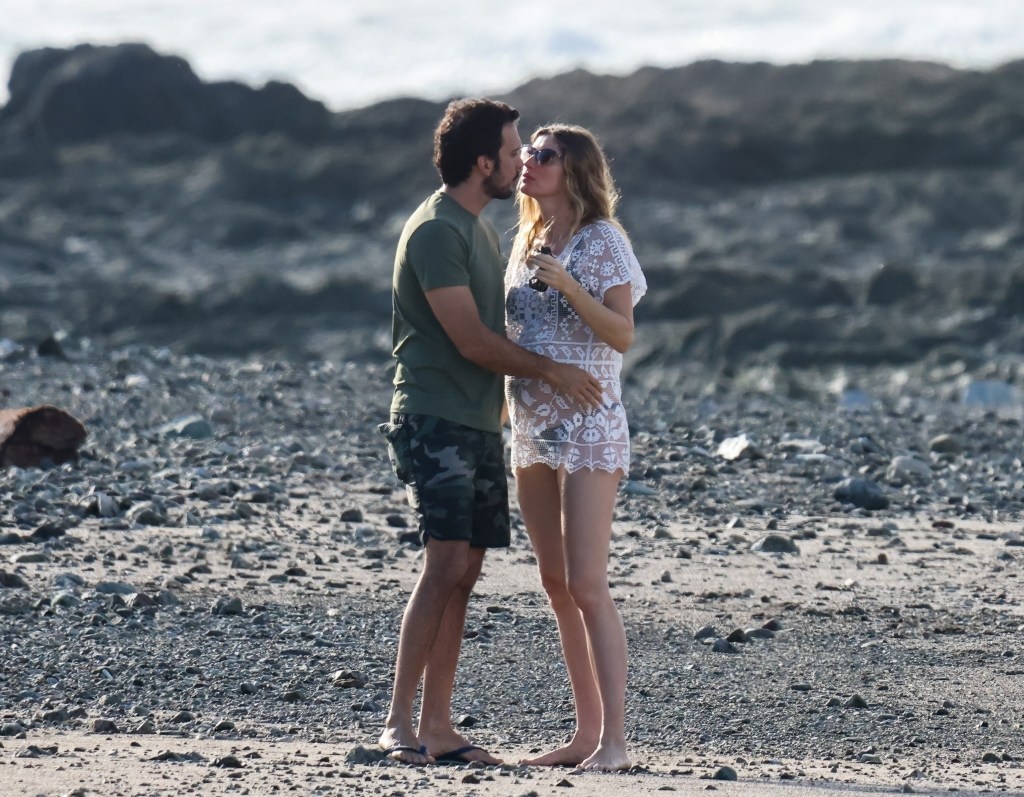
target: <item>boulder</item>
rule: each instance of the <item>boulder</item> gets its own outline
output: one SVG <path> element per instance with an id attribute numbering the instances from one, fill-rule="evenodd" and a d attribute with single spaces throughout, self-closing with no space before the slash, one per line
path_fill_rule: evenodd
<path id="1" fill-rule="evenodd" d="M 87 437 L 87 431 L 82 423 L 61 409 L 50 405 L 42 405 L 34 407 L 0 410 L 0 467 L 35 467 L 47 462 L 59 464 L 76 458 L 78 449 Z"/>
<path id="2" fill-rule="evenodd" d="M 247 133 L 282 132 L 302 141 L 323 137 L 329 127 L 330 114 L 321 103 L 306 98 L 294 86 L 273 82 L 256 89 L 234 82 L 202 83 L 186 61 L 178 57 L 159 54 L 143 43 L 100 46 L 84 44 L 68 49 L 49 48 L 22 53 L 15 61 L 9 82 L 10 100 L 0 113 L 0 126 L 26 140 L 56 144 L 86 141 L 114 134 L 182 133 L 213 141 L 225 140 Z"/>

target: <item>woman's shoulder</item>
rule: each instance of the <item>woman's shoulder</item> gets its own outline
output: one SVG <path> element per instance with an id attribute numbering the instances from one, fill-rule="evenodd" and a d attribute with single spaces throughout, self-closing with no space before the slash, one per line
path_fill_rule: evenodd
<path id="1" fill-rule="evenodd" d="M 622 226 L 616 221 L 608 219 L 600 219 L 586 225 L 581 231 L 585 241 L 599 241 L 616 249 L 623 249 L 631 253 L 632 245 L 628 235 Z"/>
<path id="2" fill-rule="evenodd" d="M 609 219 L 598 219 L 584 226 L 582 230 L 584 235 L 591 238 L 596 237 L 603 238 L 607 240 L 616 240 L 623 241 L 628 243 L 629 238 L 626 232 L 619 222 Z"/>

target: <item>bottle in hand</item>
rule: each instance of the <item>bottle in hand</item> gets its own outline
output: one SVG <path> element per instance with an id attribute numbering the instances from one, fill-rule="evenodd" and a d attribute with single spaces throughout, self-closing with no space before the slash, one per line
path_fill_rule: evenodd
<path id="1" fill-rule="evenodd" d="M 549 286 L 534 275 L 529 281 L 527 286 L 539 292 L 545 291 Z M 542 254 L 550 255 L 552 253 L 550 247 L 546 245 L 540 247 L 539 252 Z"/>

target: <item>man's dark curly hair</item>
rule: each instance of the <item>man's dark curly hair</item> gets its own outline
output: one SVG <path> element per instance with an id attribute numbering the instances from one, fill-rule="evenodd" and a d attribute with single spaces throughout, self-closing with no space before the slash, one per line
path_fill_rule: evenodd
<path id="1" fill-rule="evenodd" d="M 478 157 L 482 155 L 493 160 L 498 160 L 505 125 L 518 121 L 520 115 L 518 111 L 505 103 L 484 99 L 452 100 L 434 134 L 434 163 L 445 185 L 457 186 L 468 178 Z"/>

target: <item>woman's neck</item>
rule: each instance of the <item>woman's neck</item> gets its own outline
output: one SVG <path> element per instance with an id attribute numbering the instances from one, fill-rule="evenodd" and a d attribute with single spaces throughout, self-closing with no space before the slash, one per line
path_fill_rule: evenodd
<path id="1" fill-rule="evenodd" d="M 546 244 L 551 247 L 554 252 L 560 252 L 568 243 L 574 232 L 571 226 L 571 210 L 568 202 L 550 202 L 548 203 L 540 203 L 541 214 L 544 221 L 546 232 L 543 237 Z"/>

